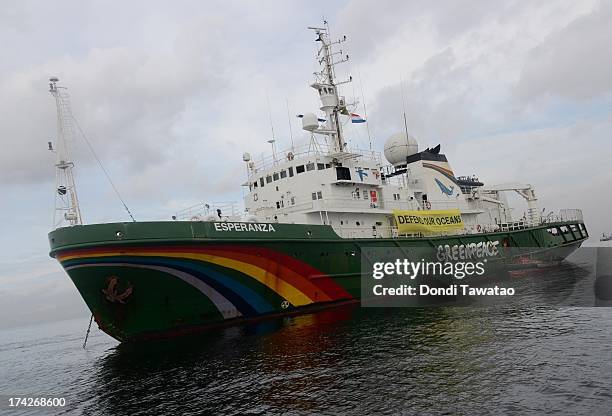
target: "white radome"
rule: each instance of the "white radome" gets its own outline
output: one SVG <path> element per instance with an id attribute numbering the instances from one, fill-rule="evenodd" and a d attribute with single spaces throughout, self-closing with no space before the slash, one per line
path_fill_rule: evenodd
<path id="1" fill-rule="evenodd" d="M 388 162 L 395 166 L 398 165 L 405 164 L 408 156 L 418 153 L 418 142 L 414 137 L 404 132 L 397 133 L 389 137 L 385 143 L 384 148 L 384 155 Z"/>
<path id="2" fill-rule="evenodd" d="M 307 113 L 303 115 L 302 120 L 302 126 L 303 130 L 313 132 L 319 128 L 319 125 L 318 118 L 315 114 L 311 113 Z"/>

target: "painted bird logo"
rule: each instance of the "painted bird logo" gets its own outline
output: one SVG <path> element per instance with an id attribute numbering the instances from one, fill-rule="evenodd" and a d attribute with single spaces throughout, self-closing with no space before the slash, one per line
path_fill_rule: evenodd
<path id="1" fill-rule="evenodd" d="M 113 303 L 118 303 L 125 304 L 128 297 L 132 294 L 133 290 L 132 286 L 128 281 L 128 286 L 122 293 L 118 293 L 117 287 L 118 281 L 118 276 L 112 276 L 108 278 L 108 285 L 106 289 L 102 289 L 102 293 L 104 293 L 107 300 Z"/>
<path id="2" fill-rule="evenodd" d="M 435 181 L 439 187 L 442 192 L 443 193 L 449 196 L 451 196 L 452 195 L 454 190 L 454 186 L 452 186 L 449 188 L 444 185 L 441 181 L 436 178 L 435 177 Z"/>
<path id="3" fill-rule="evenodd" d="M 367 171 L 366 173 L 362 168 L 356 168 L 356 172 L 357 172 L 359 176 L 361 181 L 363 182 L 364 181 L 364 177 L 367 177 L 368 175 Z"/>

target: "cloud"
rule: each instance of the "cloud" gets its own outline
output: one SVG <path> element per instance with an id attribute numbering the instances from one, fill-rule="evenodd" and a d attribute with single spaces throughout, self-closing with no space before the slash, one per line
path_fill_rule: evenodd
<path id="1" fill-rule="evenodd" d="M 19 183 L 39 181 L 49 177 L 50 158 L 45 146 L 46 138 L 55 136 L 54 102 L 46 95 L 47 75 L 57 75 L 69 85 L 73 103 L 73 112 L 102 157 L 113 163 L 129 164 L 130 169 L 137 171 L 165 159 L 177 138 L 172 128 L 190 100 L 203 95 L 215 96 L 222 87 L 225 74 L 222 68 L 227 62 L 220 46 L 213 57 L 203 51 L 215 48 L 215 41 L 210 38 L 208 46 L 202 42 L 192 42 L 192 48 L 180 47 L 171 52 L 150 53 L 123 47 L 92 50 L 82 58 L 67 57 L 21 72 L 4 77 L 0 83 L 0 90 L 5 98 L 0 105 L 0 112 L 6 115 L 0 126 L 11 142 L 11 151 L 0 152 L 0 179 L 6 182 Z M 75 140 L 71 144 L 77 160 L 92 164 L 93 158 L 75 130 Z"/>
<path id="2" fill-rule="evenodd" d="M 612 56 L 609 45 L 612 34 L 612 4 L 603 1 L 595 10 L 574 20 L 566 26 L 552 33 L 540 44 L 531 50 L 527 58 L 515 91 L 516 95 L 523 101 L 530 101 L 543 96 L 555 96 L 570 100 L 587 100 L 609 95 L 612 91 Z"/>

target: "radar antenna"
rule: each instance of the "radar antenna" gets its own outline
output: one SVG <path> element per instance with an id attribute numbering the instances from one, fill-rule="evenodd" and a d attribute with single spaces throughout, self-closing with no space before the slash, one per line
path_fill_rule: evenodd
<path id="1" fill-rule="evenodd" d="M 66 88 L 57 85 L 59 79 L 52 76 L 49 80 L 49 91 L 56 101 L 57 115 L 57 149 L 53 150 L 52 144 L 49 142 L 49 150 L 53 151 L 57 154 L 56 173 L 55 204 L 53 226 L 56 228 L 69 224 L 71 226 L 82 224 L 82 220 L 73 173 L 74 164 L 70 159 L 68 145 L 74 141 L 73 122 L 73 118 L 71 110 L 69 95 Z"/>

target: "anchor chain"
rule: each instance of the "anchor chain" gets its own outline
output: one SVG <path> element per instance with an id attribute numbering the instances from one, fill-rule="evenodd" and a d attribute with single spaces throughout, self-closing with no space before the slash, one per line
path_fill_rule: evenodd
<path id="1" fill-rule="evenodd" d="M 92 312 L 89 323 L 85 338 L 83 345 L 83 349 L 87 348 L 86 347 L 87 341 L 88 341 L 88 337 L 90 333 L 91 327 L 93 320 L 93 314 Z"/>

